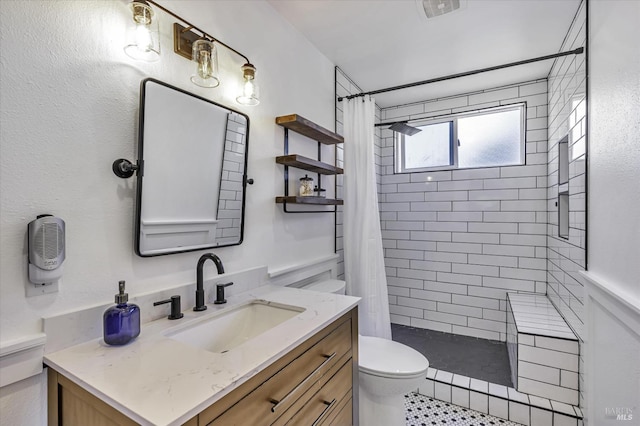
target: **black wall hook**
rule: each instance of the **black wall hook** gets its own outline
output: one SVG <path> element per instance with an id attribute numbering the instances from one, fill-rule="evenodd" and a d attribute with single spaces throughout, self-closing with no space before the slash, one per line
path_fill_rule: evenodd
<path id="1" fill-rule="evenodd" d="M 124 179 L 129 178 L 136 172 L 141 168 L 137 162 L 135 165 L 126 159 L 116 159 L 112 165 L 112 169 L 115 175 L 119 177 Z"/>

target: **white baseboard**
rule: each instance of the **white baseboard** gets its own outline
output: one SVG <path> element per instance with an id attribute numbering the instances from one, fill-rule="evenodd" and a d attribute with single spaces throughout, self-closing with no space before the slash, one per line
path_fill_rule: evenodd
<path id="1" fill-rule="evenodd" d="M 621 425 L 621 420 L 633 420 L 628 424 L 637 424 L 640 413 L 640 357 L 640 302 L 613 282 L 609 282 L 602 277 L 589 272 L 582 272 L 586 282 L 585 303 L 587 338 L 585 345 L 587 419 L 590 425 L 607 426 Z"/>

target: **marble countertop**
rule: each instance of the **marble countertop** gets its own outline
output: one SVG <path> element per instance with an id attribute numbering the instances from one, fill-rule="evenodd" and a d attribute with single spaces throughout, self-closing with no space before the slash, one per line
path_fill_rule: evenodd
<path id="1" fill-rule="evenodd" d="M 184 309 L 184 318 L 176 321 L 162 319 L 143 324 L 139 338 L 124 346 L 108 346 L 100 338 L 48 354 L 44 358 L 45 363 L 72 381 L 142 425 L 181 425 L 249 379 L 337 318 L 357 305 L 359 298 L 270 285 L 265 286 L 229 297 L 226 305 L 209 305 L 205 312 L 195 312 L 190 309 Z M 265 300 L 305 308 L 303 312 L 225 353 L 214 353 L 165 337 L 176 329 L 182 329 L 190 322 L 199 322 L 203 319 L 255 299 Z"/>

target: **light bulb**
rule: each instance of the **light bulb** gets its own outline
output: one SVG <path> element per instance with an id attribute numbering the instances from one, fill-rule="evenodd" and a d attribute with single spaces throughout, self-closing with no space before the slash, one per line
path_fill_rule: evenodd
<path id="1" fill-rule="evenodd" d="M 237 102 L 241 104 L 246 105 L 254 106 L 259 104 L 259 88 L 255 80 L 255 75 L 256 69 L 252 64 L 248 63 L 242 66 L 244 82 L 241 95 L 236 98 Z"/>
<path id="2" fill-rule="evenodd" d="M 147 2 L 143 0 L 134 0 L 130 5 L 133 20 L 135 24 L 135 28 L 130 36 L 131 43 L 125 46 L 124 50 L 126 54 L 134 59 L 151 62 L 159 59 L 160 51 L 157 20 L 153 19 L 153 11 Z"/>
<path id="3" fill-rule="evenodd" d="M 211 59 L 211 53 L 207 51 L 203 51 L 199 53 L 201 57 L 198 63 L 197 70 L 198 74 L 201 78 L 206 79 L 211 77 L 213 73 L 213 69 Z"/>
<path id="4" fill-rule="evenodd" d="M 246 98 L 252 98 L 255 94 L 255 86 L 252 80 L 249 80 L 245 82 L 243 89 L 243 96 Z"/>
<path id="5" fill-rule="evenodd" d="M 152 37 L 150 30 L 148 26 L 142 23 L 137 23 L 135 31 L 135 43 L 138 50 L 142 52 L 148 52 L 152 49 L 153 45 Z"/>
<path id="6" fill-rule="evenodd" d="M 192 58 L 196 63 L 196 70 L 195 74 L 191 76 L 191 81 L 200 87 L 213 88 L 218 86 L 220 82 L 217 76 L 217 55 L 214 43 L 211 41 L 204 39 L 200 39 L 193 43 Z"/>

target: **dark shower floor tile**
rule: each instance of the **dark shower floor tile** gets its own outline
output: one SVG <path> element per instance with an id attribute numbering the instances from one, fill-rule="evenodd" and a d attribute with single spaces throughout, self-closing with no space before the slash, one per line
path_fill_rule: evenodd
<path id="1" fill-rule="evenodd" d="M 396 324 L 392 324 L 392 339 L 415 349 L 424 355 L 429 361 L 430 367 L 473 378 L 507 386 L 512 387 L 508 355 L 505 341 L 501 342 L 423 329 Z"/>

